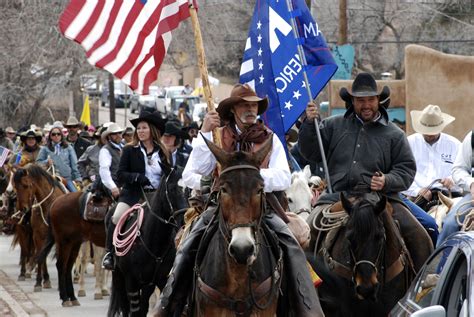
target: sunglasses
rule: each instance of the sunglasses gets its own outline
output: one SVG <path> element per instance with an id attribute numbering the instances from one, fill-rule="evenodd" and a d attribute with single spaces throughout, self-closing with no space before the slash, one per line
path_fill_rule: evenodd
<path id="1" fill-rule="evenodd" d="M 51 136 L 60 136 L 63 134 L 59 133 L 51 133 Z"/>

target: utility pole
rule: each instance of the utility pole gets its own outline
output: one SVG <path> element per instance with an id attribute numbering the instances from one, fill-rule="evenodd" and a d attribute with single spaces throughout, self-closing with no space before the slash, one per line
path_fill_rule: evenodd
<path id="1" fill-rule="evenodd" d="M 114 89 L 115 91 L 114 82 L 114 76 L 110 73 L 109 72 L 108 79 L 108 84 L 109 90 L 108 88 L 109 93 L 108 98 L 109 98 L 109 102 L 110 120 L 111 122 L 115 122 L 115 98 Z"/>
<path id="2" fill-rule="evenodd" d="M 339 0 L 339 35 L 337 45 L 343 45 L 347 43 L 347 0 Z"/>

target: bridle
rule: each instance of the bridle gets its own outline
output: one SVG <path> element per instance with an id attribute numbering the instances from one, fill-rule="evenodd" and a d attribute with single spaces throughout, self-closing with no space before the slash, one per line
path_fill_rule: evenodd
<path id="1" fill-rule="evenodd" d="M 351 247 L 349 247 L 349 250 L 351 258 L 354 264 L 353 263 L 352 274 L 352 280 L 354 284 L 356 284 L 355 277 L 357 269 L 358 266 L 362 264 L 367 264 L 371 266 L 374 270 L 378 278 L 380 278 L 379 273 L 379 269 L 378 269 L 381 264 L 384 257 L 384 247 L 386 243 L 386 236 L 384 232 L 384 238 L 381 240 L 379 248 L 376 259 L 373 262 L 368 260 L 357 260 L 357 259 Z M 384 267 L 382 264 L 380 272 L 382 277 L 384 274 Z M 384 279 L 380 279 L 381 281 Z"/>

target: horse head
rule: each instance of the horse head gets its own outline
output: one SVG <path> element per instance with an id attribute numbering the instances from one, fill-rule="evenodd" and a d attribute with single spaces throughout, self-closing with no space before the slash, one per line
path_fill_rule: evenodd
<path id="1" fill-rule="evenodd" d="M 36 186 L 34 186 L 33 180 L 29 175 L 28 168 L 18 168 L 13 175 L 13 180 L 12 184 L 17 196 L 16 209 L 25 213 L 27 213 L 31 208 L 33 204 L 36 190 Z"/>
<path id="2" fill-rule="evenodd" d="M 386 237 L 383 221 L 380 215 L 385 210 L 386 204 L 386 197 L 373 193 L 369 193 L 358 196 L 354 202 L 351 202 L 342 192 L 340 196 L 343 208 L 348 213 L 349 217 L 346 226 L 346 238 L 350 244 L 348 245 L 353 267 L 352 278 L 355 288 L 356 296 L 360 299 L 369 299 L 376 300 L 378 291 L 384 274 L 380 268 L 384 265 L 384 257 Z"/>
<path id="3" fill-rule="evenodd" d="M 216 158 L 222 169 L 219 177 L 219 192 L 218 196 L 220 212 L 220 220 L 221 232 L 223 232 L 228 242 L 228 253 L 237 263 L 242 264 L 251 265 L 256 259 L 258 252 L 258 232 L 264 212 L 264 181 L 259 172 L 260 166 L 272 148 L 272 138 L 270 137 L 262 146 L 259 150 L 253 153 L 241 152 L 228 153 L 207 140 L 205 140 L 209 148 Z"/>
<path id="4" fill-rule="evenodd" d="M 293 172 L 291 176 L 291 185 L 285 192 L 288 200 L 288 204 L 289 210 L 301 216 L 305 219 L 309 216 L 312 208 L 311 204 L 313 196 L 313 192 L 312 192 L 308 182 L 311 176 L 309 165 L 302 171 Z"/>

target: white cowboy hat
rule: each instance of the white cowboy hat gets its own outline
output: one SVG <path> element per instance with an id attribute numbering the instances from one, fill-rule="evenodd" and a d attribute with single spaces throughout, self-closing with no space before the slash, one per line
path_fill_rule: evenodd
<path id="1" fill-rule="evenodd" d="M 428 135 L 435 135 L 441 133 L 445 127 L 454 121 L 455 117 L 442 112 L 439 106 L 435 105 L 429 105 L 421 111 L 414 110 L 410 112 L 412 123 L 413 129 L 418 133 Z"/>
<path id="2" fill-rule="evenodd" d="M 102 136 L 101 134 L 102 139 L 105 139 L 109 134 L 116 133 L 122 133 L 124 130 L 116 123 L 111 123 L 106 130 L 102 132 Z"/>

